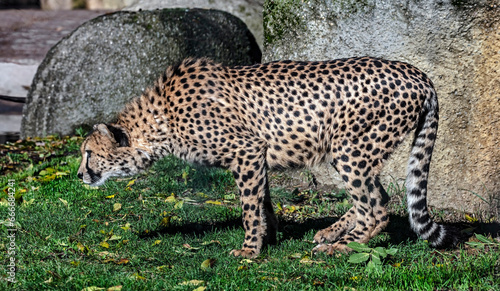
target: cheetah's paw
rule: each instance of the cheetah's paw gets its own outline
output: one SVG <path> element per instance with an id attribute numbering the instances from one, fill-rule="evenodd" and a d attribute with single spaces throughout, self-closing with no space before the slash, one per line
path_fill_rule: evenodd
<path id="1" fill-rule="evenodd" d="M 344 244 L 335 243 L 333 244 L 325 244 L 321 243 L 317 245 L 317 246 L 313 248 L 312 252 L 316 254 L 317 253 L 323 252 L 327 254 L 328 255 L 332 255 L 336 253 L 341 253 L 346 254 L 353 250 Z"/>
<path id="2" fill-rule="evenodd" d="M 248 249 L 235 249 L 230 252 L 230 255 L 232 255 L 236 257 L 240 257 L 239 256 L 246 258 L 253 258 L 257 257 L 259 253 L 254 250 Z"/>
<path id="3" fill-rule="evenodd" d="M 318 231 L 314 237 L 314 243 L 323 244 L 321 243 L 328 242 L 334 242 L 341 238 L 343 235 L 343 231 L 335 231 L 330 227 L 322 230 Z"/>

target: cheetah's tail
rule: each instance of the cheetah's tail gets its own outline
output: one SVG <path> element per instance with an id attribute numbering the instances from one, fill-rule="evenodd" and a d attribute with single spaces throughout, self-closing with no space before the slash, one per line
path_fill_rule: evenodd
<path id="1" fill-rule="evenodd" d="M 453 227 L 438 224 L 433 221 L 429 215 L 427 204 L 427 182 L 431 158 L 438 127 L 439 111 L 436 91 L 432 87 L 429 96 L 425 102 L 417 127 L 407 170 L 407 178 L 406 183 L 409 218 L 412 229 L 421 237 L 426 240 L 434 247 L 453 247 L 459 242 L 459 232 Z"/>

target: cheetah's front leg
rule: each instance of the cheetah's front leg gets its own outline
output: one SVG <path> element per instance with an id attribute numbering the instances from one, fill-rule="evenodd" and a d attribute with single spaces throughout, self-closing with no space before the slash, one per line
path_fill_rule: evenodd
<path id="1" fill-rule="evenodd" d="M 245 230 L 245 238 L 242 248 L 231 251 L 232 255 L 250 258 L 256 257 L 260 253 L 261 249 L 264 244 L 276 244 L 276 238 L 277 220 L 274 214 L 271 204 L 267 179 L 267 173 L 264 158 L 246 150 L 244 156 L 236 159 L 237 164 L 233 168 L 233 173 L 236 182 L 239 188 L 240 196 L 243 212 L 243 226 Z"/>
<path id="2" fill-rule="evenodd" d="M 369 178 L 364 182 L 367 187 L 367 191 L 370 193 L 370 205 L 372 208 L 372 212 L 375 219 L 375 228 L 373 228 L 370 234 L 370 238 L 372 238 L 378 234 L 381 230 L 385 228 L 389 221 L 389 220 L 385 206 L 390 198 L 376 177 L 375 179 Z M 314 242 L 326 246 L 325 242 L 335 242 L 341 239 L 345 235 L 355 229 L 357 217 L 356 212 L 356 207 L 353 207 L 348 211 L 334 224 L 322 230 L 318 231 L 314 238 Z M 327 247 L 323 247 L 322 250 L 328 252 Z M 314 250 L 321 251 L 320 246 Z"/>
<path id="3" fill-rule="evenodd" d="M 320 244 L 326 242 L 334 242 L 340 239 L 344 235 L 349 232 L 355 227 L 356 223 L 356 216 L 355 207 L 353 207 L 345 213 L 339 220 L 332 225 L 322 230 L 318 231 L 314 237 L 314 242 Z"/>
<path id="4" fill-rule="evenodd" d="M 319 232 L 315 237 L 315 241 L 319 243 L 313 250 L 315 252 L 325 252 L 331 255 L 336 251 L 345 253 L 352 250 L 346 245 L 351 242 L 367 243 L 372 236 L 377 234 L 385 225 L 382 216 L 385 217 L 385 213 L 379 212 L 380 219 L 376 218 L 373 212 L 375 206 L 380 206 L 380 209 L 385 209 L 381 203 L 381 199 L 380 194 L 373 182 L 374 175 L 370 175 L 368 170 L 365 178 L 360 171 L 352 171 L 349 165 L 349 157 L 343 154 L 337 161 L 339 172 L 343 177 L 347 188 L 353 199 L 354 208 L 349 211 L 351 220 L 340 221 L 330 227 Z M 333 236 L 336 229 L 350 229 L 346 234 L 337 238 L 338 240 L 332 244 L 325 244 L 320 240 Z M 377 229 L 377 225 L 382 226 Z M 355 221 L 351 219 L 355 217 Z"/>

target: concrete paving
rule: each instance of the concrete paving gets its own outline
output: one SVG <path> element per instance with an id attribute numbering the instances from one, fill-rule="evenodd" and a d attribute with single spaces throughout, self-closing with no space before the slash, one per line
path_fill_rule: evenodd
<path id="1" fill-rule="evenodd" d="M 32 9 L 34 10 L 0 10 L 0 95 L 19 97 L 26 97 L 33 78 L 39 65 L 49 50 L 53 46 L 72 31 L 85 22 L 100 15 L 112 12 L 107 11 L 72 10 L 66 11 L 45 11 Z M 6 101 L 0 101 L 0 135 L 4 132 L 19 132 L 21 116 L 22 104 Z"/>
<path id="2" fill-rule="evenodd" d="M 39 63 L 45 56 L 49 49 L 64 37 L 84 22 L 110 11 L 98 11 L 80 10 L 58 11 L 26 10 L 0 10 L 0 62 L 12 62 L 22 64 L 28 64 Z"/>

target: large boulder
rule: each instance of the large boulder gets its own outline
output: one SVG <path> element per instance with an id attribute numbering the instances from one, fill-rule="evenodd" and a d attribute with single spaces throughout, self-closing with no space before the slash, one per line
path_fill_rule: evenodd
<path id="1" fill-rule="evenodd" d="M 124 9 L 133 11 L 144 10 L 152 10 L 160 8 L 192 8 L 215 9 L 228 12 L 238 17 L 243 20 L 255 37 L 258 44 L 262 49 L 263 43 L 263 22 L 262 13 L 264 0 L 193 0 L 171 0 L 167 1 L 163 0 L 135 0 L 136 3 Z"/>
<path id="2" fill-rule="evenodd" d="M 426 1 L 410 0 L 401 2 L 397 0 L 339 1 L 299 1 L 291 0 L 277 1 L 267 0 L 264 5 L 265 46 L 263 56 L 264 61 L 283 59 L 306 60 L 320 60 L 367 55 L 408 62 L 425 71 L 435 83 L 440 103 L 440 126 L 431 168 L 429 186 L 429 202 L 431 206 L 469 211 L 487 210 L 498 217 L 500 208 L 500 53 L 500 8 L 496 1 Z M 412 138 L 408 138 L 387 163 L 381 177 L 386 186 L 391 182 L 402 182 L 405 178 L 405 170 Z M 322 168 L 315 172 L 320 181 L 332 183 L 342 188 L 341 180 L 332 169 Z"/>
<path id="3" fill-rule="evenodd" d="M 72 134 L 77 127 L 112 121 L 116 115 L 132 97 L 139 96 L 144 89 L 151 85 L 168 66 L 176 63 L 187 57 L 208 57 L 228 65 L 241 65 L 257 63 L 261 61 L 261 52 L 254 38 L 243 22 L 236 17 L 222 11 L 194 9 L 168 9 L 152 11 L 132 12 L 120 12 L 99 17 L 85 23 L 62 40 L 50 50 L 35 75 L 23 112 L 21 131 L 22 137 L 55 134 Z"/>

